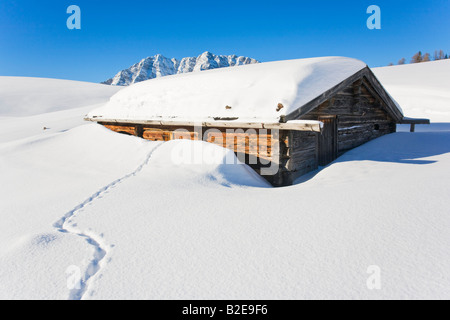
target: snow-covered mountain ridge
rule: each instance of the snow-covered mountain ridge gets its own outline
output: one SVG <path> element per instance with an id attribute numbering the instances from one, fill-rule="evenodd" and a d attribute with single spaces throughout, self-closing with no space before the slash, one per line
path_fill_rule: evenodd
<path id="1" fill-rule="evenodd" d="M 114 77 L 102 83 L 116 86 L 126 86 L 135 83 L 155 78 L 171 75 L 219 68 L 258 63 L 258 61 L 254 59 L 242 56 L 230 55 L 216 55 L 207 51 L 196 57 L 188 57 L 178 60 L 174 58 L 170 59 L 158 54 L 152 57 L 148 57 L 127 69 L 118 72 Z"/>

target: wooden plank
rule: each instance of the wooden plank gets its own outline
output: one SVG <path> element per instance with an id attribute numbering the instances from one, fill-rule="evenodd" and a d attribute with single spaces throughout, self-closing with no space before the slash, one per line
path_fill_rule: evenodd
<path id="1" fill-rule="evenodd" d="M 115 132 L 128 134 L 131 135 L 136 135 L 136 127 L 134 126 L 128 126 L 110 125 L 103 125 L 107 128 Z"/>
<path id="2" fill-rule="evenodd" d="M 172 139 L 172 133 L 171 131 L 156 129 L 144 129 L 143 134 L 143 138 L 147 140 L 154 141 L 168 141 Z"/>
<path id="3" fill-rule="evenodd" d="M 189 132 L 179 131 L 175 131 L 173 132 L 172 133 L 172 139 L 177 140 L 177 139 L 194 140 L 199 140 L 199 136 L 198 132 Z"/>
<path id="4" fill-rule="evenodd" d="M 309 159 L 316 159 L 316 149 L 314 148 L 310 149 L 301 149 L 289 152 L 289 157 L 295 160 L 295 161 L 299 161 Z"/>
<path id="5" fill-rule="evenodd" d="M 97 122 L 101 124 L 115 124 L 120 126 L 135 125 L 137 124 L 145 126 L 163 127 L 191 127 L 214 128 L 246 129 L 269 129 L 288 130 L 309 131 L 320 132 L 320 123 L 298 123 L 265 122 L 249 122 L 227 121 L 203 122 L 181 121 L 142 120 L 112 119 L 90 118 L 85 118 L 86 121 L 90 121 Z"/>
<path id="6" fill-rule="evenodd" d="M 421 119 L 407 118 L 403 118 L 401 122 L 399 123 L 404 124 L 430 124 L 430 120 L 428 119 Z"/>
<path id="7" fill-rule="evenodd" d="M 136 125 L 135 128 L 135 135 L 139 137 L 143 138 L 143 129 L 142 125 Z"/>
<path id="8" fill-rule="evenodd" d="M 303 123 L 293 123 L 287 122 L 285 123 L 264 123 L 263 126 L 266 129 L 290 130 L 303 131 L 321 132 L 320 131 L 320 124 L 318 123 L 313 124 Z"/>
<path id="9" fill-rule="evenodd" d="M 388 119 L 386 118 L 386 114 L 382 115 L 371 116 L 349 115 L 340 115 L 339 118 L 339 125 L 340 127 L 345 126 L 350 126 L 355 125 L 361 123 L 392 123 L 393 121 L 392 119 Z"/>

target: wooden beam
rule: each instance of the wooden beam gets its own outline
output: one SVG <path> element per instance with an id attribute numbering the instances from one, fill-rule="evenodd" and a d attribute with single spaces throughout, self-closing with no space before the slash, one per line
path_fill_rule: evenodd
<path id="1" fill-rule="evenodd" d="M 430 120 L 428 119 L 421 119 L 407 118 L 403 118 L 400 122 L 400 124 L 430 124 Z"/>
<path id="2" fill-rule="evenodd" d="M 430 124 L 430 120 L 428 119 L 419 119 L 407 118 L 403 118 L 400 123 L 403 124 L 410 124 L 410 132 L 415 132 L 415 126 L 418 124 Z"/>
<path id="3" fill-rule="evenodd" d="M 142 139 L 143 135 L 143 126 L 141 125 L 136 125 L 135 131 L 135 135 L 138 137 L 141 137 Z"/>
<path id="4" fill-rule="evenodd" d="M 158 126 L 187 127 L 218 128 L 243 129 L 274 129 L 283 130 L 306 131 L 320 132 L 321 128 L 320 122 L 316 121 L 309 121 L 297 122 L 295 121 L 283 123 L 275 122 L 248 122 L 226 121 L 199 122 L 185 121 L 170 121 L 148 120 L 137 120 L 117 119 L 87 118 L 84 120 L 88 121 L 97 122 L 101 124 L 131 125 L 147 125 Z"/>

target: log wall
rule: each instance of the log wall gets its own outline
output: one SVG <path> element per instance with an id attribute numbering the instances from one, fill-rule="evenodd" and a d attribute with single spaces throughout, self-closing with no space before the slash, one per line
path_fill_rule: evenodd
<path id="1" fill-rule="evenodd" d="M 288 172 L 292 172 L 292 180 L 304 174 L 317 169 L 318 167 L 318 133 L 301 131 L 290 131 L 288 136 L 286 156 L 288 157 L 285 168 Z"/>
<path id="2" fill-rule="evenodd" d="M 338 125 L 338 153 L 342 154 L 369 141 L 379 137 L 396 131 L 396 124 L 387 111 L 387 107 L 377 95 L 374 90 L 368 82 L 364 80 L 360 80 L 341 91 L 336 95 L 322 104 L 306 115 L 301 117 L 303 119 L 317 120 L 320 116 L 333 115 L 337 115 Z"/>
<path id="3" fill-rule="evenodd" d="M 379 137 L 396 131 L 396 122 L 387 111 L 387 107 L 380 97 L 376 93 L 368 81 L 361 79 L 342 90 L 332 97 L 305 115 L 299 117 L 300 119 L 309 120 L 319 120 L 319 118 L 333 115 L 337 116 L 337 124 L 338 128 L 337 139 L 338 155 L 341 155 L 347 151 Z M 299 132 L 293 131 L 290 135 L 291 142 L 288 154 L 289 159 L 288 164 L 285 169 L 293 174 L 294 177 L 302 175 L 318 168 L 318 133 Z"/>

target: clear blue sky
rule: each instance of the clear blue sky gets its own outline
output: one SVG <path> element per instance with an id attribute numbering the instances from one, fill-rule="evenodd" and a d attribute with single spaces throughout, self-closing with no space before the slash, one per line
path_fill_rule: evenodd
<path id="1" fill-rule="evenodd" d="M 439 48 L 450 54 L 450 0 L 424 0 L 320 1 L 251 0 L 237 1 L 168 1 L 136 0 L 107 1 L 91 0 L 0 0 L 0 75 L 46 77 L 97 82 L 103 81 L 145 57 L 160 53 L 170 58 L 175 57 L 196 56 L 205 51 L 210 51 L 216 54 L 234 54 L 247 56 L 264 61 L 335 55 L 353 57 L 365 61 L 370 67 L 383 66 L 405 57 L 409 61 L 413 54 L 419 50 L 432 53 Z M 382 30 L 370 30 L 366 27 L 367 7 L 374 4 L 381 8 Z M 81 30 L 70 30 L 66 28 L 67 7 L 74 4 L 81 8 Z"/>

